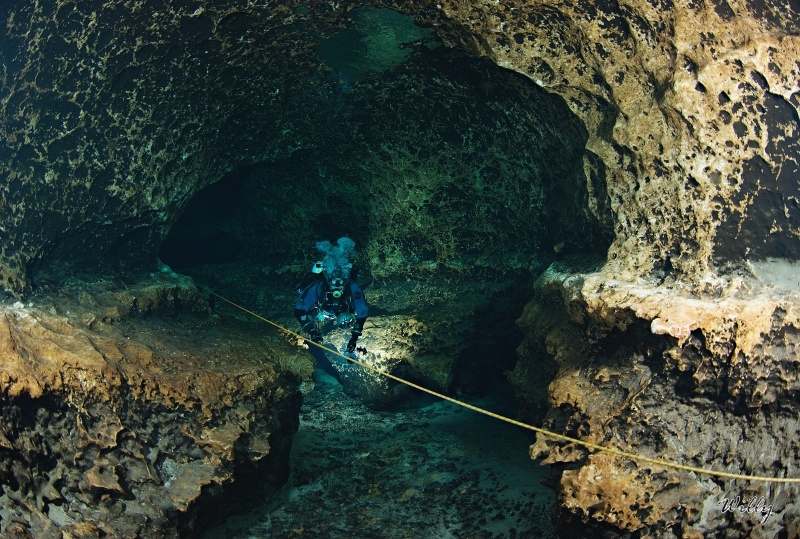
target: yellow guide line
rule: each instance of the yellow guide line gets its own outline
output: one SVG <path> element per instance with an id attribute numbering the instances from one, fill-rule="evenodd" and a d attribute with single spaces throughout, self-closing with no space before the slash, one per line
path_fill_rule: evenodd
<path id="1" fill-rule="evenodd" d="M 630 459 L 636 461 L 705 475 L 742 480 L 779 483 L 800 483 L 800 478 L 778 478 L 710 470 L 663 460 L 651 458 L 585 441 L 560 434 L 506 417 L 464 402 L 413 383 L 371 366 L 314 342 L 301 335 L 278 324 L 212 291 L 210 293 L 237 308 L 285 332 L 304 340 L 308 344 L 322 348 L 327 353 L 332 353 L 352 363 L 413 388 L 474 411 L 519 427 L 556 439 L 580 445 L 584 447 Z"/>

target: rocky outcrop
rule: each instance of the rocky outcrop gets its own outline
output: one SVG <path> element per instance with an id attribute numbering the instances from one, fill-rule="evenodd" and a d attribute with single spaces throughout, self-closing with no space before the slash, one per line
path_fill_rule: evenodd
<path id="1" fill-rule="evenodd" d="M 797 258 L 800 254 L 797 197 L 800 188 L 798 154 L 798 28 L 797 6 L 777 2 L 764 4 L 683 2 L 641 3 L 536 3 L 454 2 L 438 2 L 448 21 L 450 43 L 490 57 L 499 65 L 521 72 L 549 91 L 561 96 L 589 130 L 584 165 L 588 179 L 600 173 L 610 197 L 616 224 L 616 240 L 607 254 L 615 270 L 643 275 L 654 269 L 694 276 L 744 256 Z"/>
<path id="2" fill-rule="evenodd" d="M 571 267 L 543 277 L 519 324 L 529 337 L 520 348 L 520 362 L 511 377 L 533 414 L 545 408 L 536 390 L 550 382 L 551 427 L 582 437 L 675 460 L 766 475 L 797 476 L 797 455 L 791 441 L 797 421 L 794 355 L 798 304 L 793 273 L 765 286 L 751 269 L 753 259 L 800 259 L 798 138 L 798 19 L 796 5 L 776 3 L 549 3 L 439 2 L 448 22 L 442 26 L 446 42 L 485 55 L 563 97 L 588 130 L 584 167 L 588 179 L 600 174 L 611 202 L 616 237 L 601 268 Z M 585 454 L 540 441 L 532 453 L 565 466 L 559 485 L 562 504 L 577 521 L 643 533 L 719 533 L 771 537 L 776 533 L 796 534 L 797 508 L 789 503 L 796 489 L 767 484 L 750 486 L 650 469 L 645 474 L 619 459 Z M 781 508 L 764 526 L 757 516 L 720 511 L 720 495 L 740 493 L 744 498 L 763 495 Z"/>
<path id="3" fill-rule="evenodd" d="M 794 436 L 800 426 L 800 411 L 797 406 L 797 369 L 798 297 L 796 289 L 796 264 L 774 263 L 753 265 L 754 274 L 715 281 L 704 294 L 689 293 L 680 284 L 626 283 L 564 266 L 553 266 L 538 280 L 539 304 L 547 302 L 563 314 L 547 319 L 535 316 L 535 304 L 529 305 L 520 322 L 534 341 L 540 334 L 559 371 L 548 387 L 551 407 L 544 425 L 590 442 L 649 457 L 710 470 L 773 477 L 799 477 L 800 463 Z M 727 536 L 770 537 L 796 534 L 800 508 L 795 501 L 799 487 L 766 482 L 748 482 L 697 474 L 585 450 L 540 436 L 530 452 L 558 470 L 562 528 L 570 533 L 604 525 L 620 530 L 662 536 Z M 746 501 L 763 499 L 773 513 L 726 511 L 723 499 L 737 496 Z M 523 388 L 543 383 L 531 374 L 542 354 L 521 354 L 515 378 L 523 378 Z M 520 352 L 537 348 L 523 345 Z"/>
<path id="4" fill-rule="evenodd" d="M 358 220 L 369 261 L 406 275 L 425 267 L 447 270 L 447 279 L 465 279 L 469 269 L 533 268 L 529 260 L 595 250 L 605 259 L 589 271 L 569 265 L 543 276 L 519 325 L 528 332 L 513 379 L 532 417 L 551 407 L 552 426 L 658 456 L 756 472 L 794 474 L 797 460 L 791 443 L 796 415 L 797 299 L 790 289 L 759 283 L 753 260 L 800 258 L 798 11 L 795 2 L 512 2 L 380 2 L 432 27 L 443 44 L 517 72 L 565 103 L 574 116 L 555 115 L 578 134 L 583 150 L 567 143 L 566 185 L 533 171 L 550 156 L 539 152 L 517 167 L 502 158 L 482 176 L 441 179 L 441 154 L 458 161 L 452 168 L 470 172 L 470 155 L 490 151 L 470 152 L 462 132 L 438 132 L 424 160 L 395 143 L 368 156 L 359 177 L 313 169 L 316 187 L 384 174 L 369 222 Z M 175 364 L 161 373 L 156 391 L 147 352 L 157 345 L 153 327 L 126 315 L 134 301 L 123 290 L 155 269 L 162 239 L 195 193 L 238 165 L 279 159 L 335 142 L 325 120 L 351 87 L 317 56 L 320 41 L 350 25 L 342 2 L 180 2 L 154 7 L 151 3 L 49 0 L 37 3 L 5 2 L 0 8 L 6 34 L 0 52 L 0 168 L 0 283 L 14 301 L 72 273 L 88 284 L 99 277 L 120 279 L 111 306 L 67 309 L 87 319 L 73 319 L 52 298 L 35 307 L 6 307 L 8 367 L 3 373 L 6 423 L 20 426 L 4 439 L 6 506 L 41 517 L 45 509 L 66 525 L 57 508 L 82 506 L 105 523 L 120 510 L 117 501 L 160 482 L 179 492 L 180 465 L 195 460 L 231 463 L 226 442 L 202 444 L 204 427 L 238 434 L 240 419 L 213 423 L 234 406 L 214 392 L 206 406 Z M 727 524 L 742 534 L 773 532 L 740 515 L 714 513 L 714 493 L 728 490 L 729 484 L 670 472 L 639 473 L 623 461 L 540 443 L 533 453 L 566 465 L 560 479 L 563 506 L 580 519 L 628 530 L 713 533 Z M 167 460 L 141 413 L 174 424 L 162 407 L 190 410 L 198 431 L 163 427 L 185 461 Z M 280 376 L 267 370 L 258 373 L 259 384 L 219 384 L 220 391 L 245 391 L 274 414 L 284 406 L 265 392 Z M 781 515 L 770 521 L 785 534 L 797 533 L 791 490 L 763 487 Z M 158 344 L 166 351 L 213 358 L 212 345 L 187 339 Z M 330 215 L 352 215 L 364 201 L 346 187 L 325 202 L 336 208 Z M 44 449 L 38 440 L 63 439 L 71 467 L 60 468 Z M 537 179 L 523 195 L 500 188 L 520 171 Z M 156 528 L 180 520 L 167 510 L 142 509 Z M 523 107 L 500 107 L 512 120 L 496 123 L 506 132 L 527 113 Z M 501 229 L 513 232 L 470 251 L 468 242 Z M 473 85 L 487 96 L 512 87 L 479 80 Z M 124 323 L 143 336 L 139 347 L 125 347 Z M 480 191 L 492 193 L 480 211 L 463 211 Z M 217 464 L 199 472 L 201 483 L 221 482 Z M 41 518 L 25 516 L 20 526 L 43 531 Z M 201 364 L 220 383 L 235 374 Z M 730 438 L 729 432 L 742 433 L 736 448 L 710 442 Z M 29 411 L 50 395 L 55 399 L 33 420 Z M 122 470 L 130 458 L 144 462 L 130 478 Z M 118 360 L 130 353 L 141 368 L 129 371 Z M 175 493 L 176 507 L 189 508 L 191 495 Z M 552 124 L 536 140 L 556 139 Z M 397 327 L 417 328 L 410 314 Z M 536 390 L 549 384 L 550 403 Z M 145 520 L 121 521 L 131 531 Z M 509 145 L 525 144 L 513 130 Z M 767 458 L 756 450 L 763 443 L 771 448 Z M 62 425 L 83 425 L 67 436 Z M 440 228 L 452 216 L 461 224 Z M 235 357 L 256 357 L 246 349 Z"/>
<path id="5" fill-rule="evenodd" d="M 0 325 L 2 425 L 0 432 L 0 523 L 5 537 L 173 537 L 191 535 L 194 524 L 209 517 L 198 511 L 223 492 L 234 479 L 256 491 L 285 481 L 291 438 L 297 426 L 300 397 L 298 387 L 301 374 L 308 375 L 309 363 L 302 351 L 278 336 L 269 337 L 233 320 L 223 322 L 210 316 L 207 305 L 189 279 L 164 274 L 120 292 L 117 284 L 103 281 L 64 288 L 54 297 L 35 296 L 29 303 L 3 306 Z"/>

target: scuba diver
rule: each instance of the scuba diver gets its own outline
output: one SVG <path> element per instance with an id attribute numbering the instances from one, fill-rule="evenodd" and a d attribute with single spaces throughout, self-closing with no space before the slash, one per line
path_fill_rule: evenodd
<path id="1" fill-rule="evenodd" d="M 351 328 L 351 336 L 346 346 L 346 352 L 351 354 L 355 351 L 358 338 L 362 335 L 363 327 L 368 315 L 368 310 L 362 289 L 350 278 L 353 271 L 353 265 L 349 262 L 356 244 L 350 239 L 342 236 L 334 247 L 329 241 L 317 242 L 317 247 L 325 256 L 321 262 L 315 263 L 310 274 L 301 281 L 298 286 L 304 285 L 294 308 L 294 313 L 304 331 L 310 336 L 310 340 L 319 344 L 323 344 L 323 336 L 320 328 L 332 322 L 340 328 Z"/>

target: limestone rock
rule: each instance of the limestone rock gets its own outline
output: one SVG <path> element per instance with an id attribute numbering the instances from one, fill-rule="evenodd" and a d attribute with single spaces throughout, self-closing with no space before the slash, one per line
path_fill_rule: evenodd
<path id="1" fill-rule="evenodd" d="M 492 58 L 499 65 L 524 73 L 541 86 L 563 97 L 576 115 L 582 119 L 589 133 L 584 163 L 588 178 L 598 169 L 591 156 L 598 156 L 605 169 L 605 188 L 611 198 L 617 237 L 608 254 L 615 270 L 639 275 L 662 269 L 700 276 L 715 264 L 736 263 L 741 256 L 800 258 L 797 198 L 800 186 L 798 103 L 798 16 L 796 6 L 773 1 L 756 6 L 745 2 L 719 4 L 690 2 L 605 4 L 578 2 L 511 3 L 446 1 L 435 3 L 448 20 L 442 25 L 451 42 Z M 590 205 L 601 200 L 590 190 Z M 427 16 L 432 23 L 439 22 L 435 14 Z"/>
<path id="2" fill-rule="evenodd" d="M 800 296 L 784 287 L 792 274 L 783 263 L 753 265 L 754 274 L 709 281 L 703 293 L 675 283 L 667 285 L 645 280 L 627 283 L 554 265 L 539 279 L 540 299 L 560 290 L 563 312 L 583 312 L 584 318 L 557 316 L 548 324 L 536 316 L 522 319 L 532 339 L 545 339 L 554 358 L 559 370 L 549 387 L 550 407 L 545 420 L 546 427 L 586 441 L 651 458 L 712 470 L 770 477 L 797 477 L 800 467 L 793 434 L 800 424 L 800 411 L 796 405 L 794 337 Z M 539 436 L 530 453 L 561 469 L 560 482 L 564 529 L 589 529 L 602 521 L 622 530 L 653 533 L 664 526 L 679 526 L 685 533 L 708 536 L 723 528 L 740 535 L 771 537 L 797 520 L 800 509 L 794 502 L 773 505 L 773 514 L 761 522 L 765 515 L 722 511 L 722 498 L 739 495 L 745 500 L 764 497 L 768 505 L 784 496 L 796 497 L 797 486 L 741 481 L 696 474 L 601 453 L 588 453 L 584 448 Z M 516 365 L 518 384 L 524 383 L 542 349 L 520 347 L 533 351 Z"/>
<path id="3" fill-rule="evenodd" d="M 86 490 L 92 490 L 96 491 L 120 494 L 125 494 L 124 490 L 119 483 L 119 476 L 114 468 L 107 459 L 102 459 L 93 465 L 90 469 L 86 471 Z"/>
<path id="4" fill-rule="evenodd" d="M 585 143 L 569 164 L 566 188 L 555 182 L 543 208 L 571 194 L 570 214 L 557 217 L 577 236 L 581 251 L 605 251 L 601 268 L 562 268 L 544 275 L 519 325 L 529 332 L 512 378 L 532 416 L 546 415 L 552 427 L 621 445 L 646 453 L 719 467 L 796 476 L 798 318 L 796 289 L 769 284 L 747 265 L 773 257 L 800 260 L 800 119 L 800 26 L 796 2 L 633 1 L 625 3 L 426 0 L 418 2 L 376 2 L 409 14 L 434 29 L 444 45 L 488 59 L 561 98 L 585 129 Z M 346 3 L 293 1 L 260 5 L 243 0 L 186 4 L 46 0 L 37 3 L 5 2 L 0 8 L 4 29 L 0 94 L 0 285 L 16 300 L 73 274 L 90 284 L 99 275 L 131 284 L 159 269 L 156 254 L 163 238 L 193 195 L 237 165 L 279 159 L 320 145 L 318 122 L 332 101 L 303 99 L 314 92 L 343 96 L 347 86 L 330 81 L 315 52 L 320 37 L 348 27 Z M 54 525 L 39 507 L 60 495 L 104 526 L 118 525 L 147 535 L 169 520 L 161 506 L 188 508 L 199 486 L 224 483 L 238 431 L 288 429 L 286 416 L 258 415 L 239 404 L 291 414 L 294 394 L 276 366 L 302 363 L 280 338 L 266 344 L 276 364 L 256 361 L 261 336 L 238 327 L 213 332 L 219 347 L 199 338 L 196 327 L 138 318 L 141 313 L 198 302 L 184 286 L 128 289 L 119 283 L 98 296 L 90 291 L 61 310 L 57 301 L 2 306 L 0 345 L 3 424 L 18 427 L 1 431 L 3 486 L 3 519 L 10 533 L 51 532 Z M 646 534 L 670 526 L 684 534 L 796 535 L 797 506 L 788 500 L 768 526 L 757 526 L 752 515 L 721 514 L 706 493 L 738 491 L 794 501 L 795 487 L 744 486 L 652 470 L 624 468 L 619 460 L 538 444 L 537 453 L 578 466 L 560 477 L 569 514 Z M 409 218 L 408 206 L 395 205 L 388 221 L 408 218 L 386 260 L 397 261 L 406 251 L 427 256 L 412 228 L 432 231 L 437 209 L 429 207 L 430 194 L 413 182 L 393 183 L 380 201 L 425 203 L 426 211 Z M 122 501 L 107 471 L 94 475 L 109 488 L 80 490 L 76 479 L 103 456 L 115 472 L 129 471 L 135 501 Z M 458 240 L 446 231 L 421 237 L 436 240 L 433 261 L 458 275 Z M 565 241 L 522 236 L 532 246 L 512 266 L 525 269 L 543 243 L 561 256 Z M 444 352 L 417 366 L 443 386 L 449 381 Z M 92 536 L 96 531 L 77 524 L 66 509 L 59 518 L 65 534 Z M 275 443 L 242 437 L 247 452 L 259 458 Z M 409 316 L 397 324 L 411 354 L 416 344 Z M 493 259 L 477 253 L 469 264 L 491 267 Z M 60 444 L 57 467 L 43 441 Z M 407 154 L 392 149 L 366 165 Z M 505 195 L 491 210 L 522 201 Z M 384 245 L 378 242 L 369 253 L 380 263 Z M 540 390 L 554 377 L 548 404 Z M 392 168 L 393 179 L 419 166 Z M 174 485 L 166 501 L 155 486 Z M 9 455 L 44 455 L 31 461 Z"/>
<path id="5" fill-rule="evenodd" d="M 4 532 L 12 533 L 12 522 L 36 537 L 52 536 L 59 529 L 64 536 L 173 537 L 190 533 L 194 522 L 208 517 L 197 510 L 233 479 L 240 478 L 242 466 L 250 470 L 251 481 L 275 486 L 282 481 L 300 402 L 298 373 L 307 361 L 296 347 L 278 335 L 268 336 L 244 324 L 222 324 L 211 317 L 205 301 L 187 278 L 160 275 L 122 292 L 111 282 L 73 283 L 55 292 L 40 292 L 27 303 L 2 306 L 0 386 L 4 439 L 0 453 L 0 517 Z"/>

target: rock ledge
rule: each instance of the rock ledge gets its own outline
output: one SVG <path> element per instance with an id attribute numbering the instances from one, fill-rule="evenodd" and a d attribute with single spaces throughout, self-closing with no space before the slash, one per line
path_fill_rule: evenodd
<path id="1" fill-rule="evenodd" d="M 300 350 L 278 336 L 268 337 L 249 325 L 212 316 L 191 280 L 172 274 L 162 274 L 124 290 L 105 280 L 64 287 L 50 297 L 35 297 L 29 303 L 0 306 L 0 396 L 3 420 L 0 429 L 0 525 L 6 537 L 173 537 L 190 533 L 201 506 L 246 470 L 253 482 L 275 485 L 286 479 L 289 446 L 297 425 L 300 402 L 299 373 L 309 363 Z"/>

